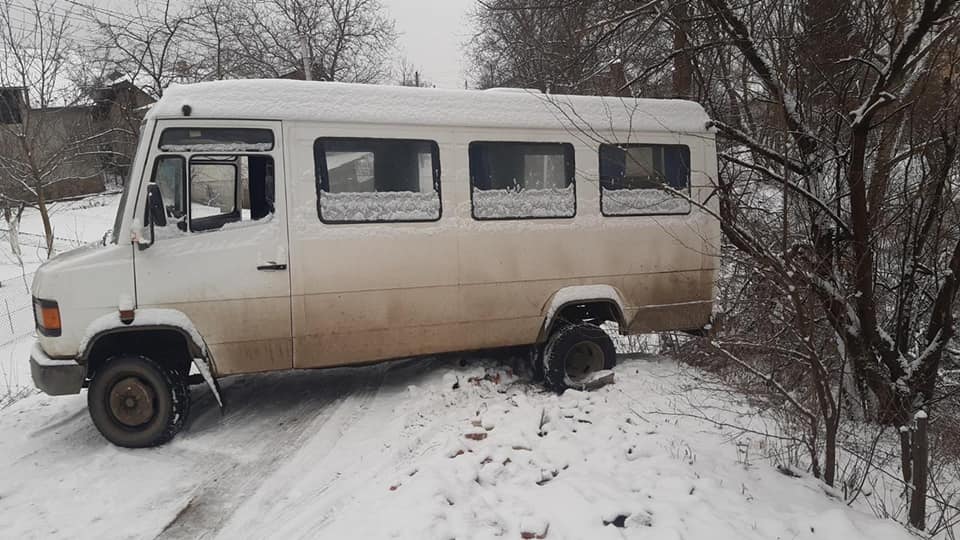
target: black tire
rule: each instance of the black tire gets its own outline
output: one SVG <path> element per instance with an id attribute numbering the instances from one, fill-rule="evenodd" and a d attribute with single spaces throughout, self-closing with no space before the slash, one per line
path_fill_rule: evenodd
<path id="1" fill-rule="evenodd" d="M 183 426 L 189 413 L 190 405 L 190 395 L 185 378 L 182 374 L 165 368 L 149 358 L 133 355 L 124 355 L 111 358 L 96 372 L 88 390 L 88 409 L 94 424 L 104 437 L 115 445 L 128 448 L 141 448 L 161 445 L 172 439 Z"/>
<path id="2" fill-rule="evenodd" d="M 542 356 L 545 387 L 559 393 L 568 388 L 568 364 L 578 359 L 584 350 L 589 350 L 590 366 L 584 365 L 584 372 L 576 375 L 570 374 L 571 377 L 584 375 L 590 372 L 614 368 L 616 357 L 615 347 L 610 337 L 598 326 L 586 323 L 565 326 L 551 335 L 546 344 Z"/>

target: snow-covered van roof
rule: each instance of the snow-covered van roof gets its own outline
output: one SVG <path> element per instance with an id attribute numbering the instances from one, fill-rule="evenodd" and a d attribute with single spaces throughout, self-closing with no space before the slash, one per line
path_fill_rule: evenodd
<path id="1" fill-rule="evenodd" d="M 234 119 L 304 120 L 328 122 L 545 129 L 591 128 L 596 130 L 706 133 L 708 116 L 699 104 L 684 100 L 547 95 L 529 91 L 520 92 L 430 89 L 372 85 L 282 80 L 235 80 L 171 86 L 147 114 L 148 118 L 183 118 L 184 105 L 189 105 L 191 116 L 197 118 Z"/>

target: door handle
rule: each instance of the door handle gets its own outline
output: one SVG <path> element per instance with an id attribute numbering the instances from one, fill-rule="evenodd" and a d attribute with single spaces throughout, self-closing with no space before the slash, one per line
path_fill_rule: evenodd
<path id="1" fill-rule="evenodd" d="M 287 269 L 287 264 L 279 264 L 271 261 L 266 264 L 257 266 L 257 271 L 283 271 Z"/>

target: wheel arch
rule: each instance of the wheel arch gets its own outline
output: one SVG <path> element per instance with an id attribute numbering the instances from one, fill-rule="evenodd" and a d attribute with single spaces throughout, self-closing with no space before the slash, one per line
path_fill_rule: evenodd
<path id="1" fill-rule="evenodd" d="M 136 311 L 133 321 L 126 323 L 121 321 L 117 313 L 106 314 L 92 322 L 80 343 L 77 360 L 86 366 L 88 379 L 94 377 L 97 369 L 108 359 L 119 354 L 142 354 L 151 358 L 156 362 L 180 372 L 185 376 L 189 375 L 191 365 L 196 366 L 204 380 L 213 392 L 219 405 L 223 406 L 220 389 L 216 379 L 215 364 L 203 339 L 187 316 L 179 311 L 163 309 L 141 309 Z"/>
<path id="2" fill-rule="evenodd" d="M 140 353 L 153 357 L 158 363 L 166 364 L 170 361 L 153 356 L 158 351 L 175 353 L 174 357 L 184 359 L 188 368 L 191 359 L 204 355 L 203 350 L 197 346 L 189 334 L 178 326 L 155 324 L 157 325 L 121 326 L 104 329 L 89 337 L 77 360 L 88 366 L 88 372 L 93 373 L 104 360 L 119 353 Z"/>
<path id="3" fill-rule="evenodd" d="M 616 288 L 608 285 L 585 285 L 565 287 L 554 293 L 541 310 L 543 321 L 536 343 L 544 343 L 562 320 L 581 320 L 594 319 L 617 322 L 621 328 L 626 328 L 625 307 L 623 297 Z"/>

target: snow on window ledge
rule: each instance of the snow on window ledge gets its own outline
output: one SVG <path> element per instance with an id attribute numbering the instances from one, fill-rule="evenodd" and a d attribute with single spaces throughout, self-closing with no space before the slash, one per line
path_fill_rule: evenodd
<path id="1" fill-rule="evenodd" d="M 204 143 L 198 142 L 196 143 L 183 145 L 173 144 L 161 145 L 160 150 L 166 152 L 241 152 L 247 151 L 260 152 L 270 151 L 273 147 L 273 143 Z"/>
<path id="2" fill-rule="evenodd" d="M 574 186 L 571 184 L 564 188 L 525 189 L 521 190 L 482 190 L 477 188 L 473 188 L 473 216 L 478 219 L 541 218 L 566 218 L 574 216 L 576 204 Z"/>
<path id="3" fill-rule="evenodd" d="M 602 210 L 604 215 L 612 216 L 633 215 L 654 215 L 685 214 L 690 212 L 691 206 L 689 201 L 682 197 L 660 189 L 619 189 L 613 190 L 602 188 Z"/>
<path id="4" fill-rule="evenodd" d="M 338 193 L 320 192 L 320 215 L 322 220 L 328 222 L 367 222 L 390 221 L 430 221 L 440 218 L 440 201 L 439 194 L 433 191 L 421 192 L 399 191 L 395 192 L 354 192 Z"/>

